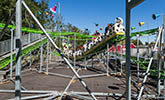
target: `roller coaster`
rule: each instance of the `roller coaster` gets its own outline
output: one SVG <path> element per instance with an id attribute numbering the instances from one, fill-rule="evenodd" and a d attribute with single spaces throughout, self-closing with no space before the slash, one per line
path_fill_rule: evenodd
<path id="1" fill-rule="evenodd" d="M 109 53 L 107 49 L 107 45 L 111 46 L 115 44 L 120 41 L 126 40 L 128 33 L 126 33 L 128 30 L 124 28 L 122 19 L 118 17 L 116 23 L 110 28 L 106 34 L 101 34 L 98 36 L 83 35 L 78 33 L 70 32 L 60 33 L 62 32 L 47 32 L 44 28 L 28 7 L 24 1 L 18 0 L 17 7 L 17 26 L 12 25 L 8 25 L 8 28 L 16 30 L 16 52 L 10 54 L 14 55 L 13 56 L 6 54 L 0 59 L 0 69 L 4 71 L 4 70 L 9 69 L 9 65 L 11 62 L 15 62 L 15 77 L 13 80 L 13 76 L 11 76 L 9 80 L 15 83 L 15 91 L 11 90 L 0 90 L 0 93 L 15 93 L 15 100 L 25 99 L 29 99 L 44 98 L 44 100 L 52 100 L 59 97 L 60 100 L 64 97 L 69 98 L 75 97 L 76 98 L 88 100 L 96 100 L 100 98 L 100 96 L 105 96 L 106 98 L 111 97 L 118 97 L 120 98 L 125 97 L 125 94 L 130 94 L 126 92 L 121 94 L 117 93 L 109 92 L 105 93 L 101 92 L 92 92 L 86 83 L 84 78 L 102 76 L 108 76 L 118 75 L 118 73 L 113 73 L 109 72 L 109 68 L 108 63 L 112 63 L 109 60 L 110 55 L 106 55 L 107 57 L 106 59 L 107 63 L 103 65 L 107 72 L 102 74 L 90 75 L 80 75 L 79 72 L 81 70 L 81 66 L 76 69 L 75 63 L 73 66 L 72 62 L 77 63 L 75 62 L 80 62 L 84 63 L 83 60 L 92 60 L 93 64 L 93 57 L 97 56 L 97 54 L 105 53 Z M 151 71 L 151 64 L 152 64 L 155 52 L 159 51 L 158 56 L 160 59 L 161 55 L 161 41 L 163 32 L 165 29 L 163 25 L 158 28 L 152 29 L 139 32 L 135 32 L 130 34 L 130 38 L 136 36 L 137 34 L 141 36 L 146 35 L 153 34 L 157 34 L 156 42 L 155 42 L 153 51 L 151 53 L 151 57 L 147 62 L 145 58 L 131 57 L 131 59 L 136 64 L 140 64 L 144 72 L 143 73 L 144 80 L 140 80 L 139 75 L 138 77 L 138 81 L 135 80 L 137 77 L 135 77 L 131 80 L 132 84 L 130 87 L 133 86 L 139 90 L 140 90 L 139 94 L 133 93 L 131 96 L 132 98 L 140 100 L 142 98 L 149 98 L 164 99 L 160 92 L 160 87 L 161 79 L 165 80 L 164 79 L 164 68 L 163 71 L 160 70 L 162 66 L 161 63 L 163 59 L 159 60 L 158 58 L 159 69 L 155 71 L 155 69 Z M 28 54 L 35 50 L 40 51 L 37 49 L 41 47 L 40 58 L 41 56 L 40 63 L 40 69 L 30 69 L 38 72 L 42 77 L 41 73 L 45 73 L 47 76 L 51 75 L 55 75 L 71 79 L 63 92 L 55 91 L 40 91 L 42 90 L 34 91 L 28 90 L 21 85 L 21 57 L 28 56 Z M 62 74 L 48 72 L 48 47 L 50 41 L 53 48 L 54 46 L 53 51 L 57 51 L 62 60 L 70 68 L 69 70 L 73 73 L 70 75 L 60 75 Z M 58 37 L 64 39 L 69 39 L 64 35 L 75 35 L 84 37 L 88 37 L 89 41 L 84 44 L 80 47 L 73 48 L 72 44 L 66 43 L 65 42 L 61 44 L 64 47 L 60 48 L 55 44 L 54 38 Z M 22 23 L 20 23 L 21 18 L 20 13 L 21 15 L 20 8 L 21 10 L 20 4 L 23 4 L 25 8 L 36 22 L 40 26 L 41 30 L 32 29 L 24 27 L 21 28 Z M 22 32 L 28 32 L 32 33 L 45 35 L 45 37 L 36 42 L 26 46 L 26 47 L 21 50 L 22 45 L 21 44 L 21 38 L 20 34 Z M 155 73 L 158 73 L 158 95 L 152 95 L 153 91 L 149 91 L 144 89 L 144 85 L 146 85 L 146 80 L 148 76 L 153 73 L 154 78 L 156 77 Z M 73 91 L 67 93 L 68 89 L 75 80 L 78 80 L 87 92 L 79 92 Z M 42 64 L 43 57 L 42 59 L 43 49 L 43 45 L 47 43 L 47 55 L 46 68 L 44 69 Z M 121 73 L 119 74 L 120 80 L 115 76 L 115 80 L 113 79 L 110 81 L 114 81 L 119 80 L 128 85 L 129 83 L 124 81 L 125 75 L 129 75 L 128 71 L 130 71 L 130 69 L 127 70 L 128 65 L 125 66 L 126 74 Z M 29 96 L 25 97 L 21 97 L 21 93 L 31 93 L 40 94 L 42 95 Z M 128 63 L 128 54 L 126 55 L 122 55 L 123 59 L 126 56 L 126 63 Z M 0 27 L 2 28 L 6 25 L 1 22 Z M 98 68 L 91 67 L 92 70 L 98 71 Z M 12 67 L 10 67 L 10 71 L 11 75 L 12 75 L 13 71 Z M 114 88 L 119 89 L 112 86 L 107 86 L 110 88 Z M 75 41 L 75 38 L 68 38 Z M 109 79 L 110 78 L 102 79 L 105 81 Z M 76 39 L 79 40 L 88 40 L 86 39 Z M 2 86 L 6 81 L 3 83 L 4 80 L 2 80 Z M 94 85 L 99 86 L 98 83 Z M 61 66 L 57 70 L 61 69 Z M 68 69 L 67 71 L 64 73 L 68 73 Z M 146 93 L 143 96 L 142 93 Z M 61 35 L 64 36 L 65 37 L 61 37 Z M 102 61 L 99 59 L 100 63 Z M 104 86 L 106 84 L 103 82 Z M 117 54 L 114 56 L 118 56 Z M 45 83 L 41 83 L 41 85 Z M 121 84 L 117 84 L 118 86 Z M 60 70 L 61 71 L 64 69 Z"/>

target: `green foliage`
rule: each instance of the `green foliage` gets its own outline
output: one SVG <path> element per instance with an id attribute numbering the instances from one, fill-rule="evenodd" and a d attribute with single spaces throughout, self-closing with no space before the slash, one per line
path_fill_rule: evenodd
<path id="1" fill-rule="evenodd" d="M 16 0 L 0 0 L 0 13 L 1 17 L 0 18 L 0 22 L 4 22 L 3 23 L 7 21 L 9 17 L 9 14 L 15 9 L 12 9 L 16 6 L 15 5 Z"/>
<path id="2" fill-rule="evenodd" d="M 41 24 L 47 28 L 47 25 L 54 26 L 52 27 L 51 28 L 53 31 L 55 26 L 54 24 L 55 22 L 55 20 L 54 20 L 49 16 L 53 13 L 49 10 L 48 5 L 49 0 L 43 0 L 40 2 L 38 2 L 34 0 L 25 0 L 26 3 L 33 13 L 37 18 L 40 22 Z M 1 15 L 0 19 L 0 23 L 6 23 L 9 19 L 9 15 L 10 17 L 12 13 L 15 13 L 14 9 L 16 4 L 16 0 L 0 0 L 0 15 Z M 27 27 L 38 29 L 40 29 L 36 22 L 35 22 L 31 16 L 24 7 L 22 4 L 22 26 Z M 15 22 L 15 15 L 14 17 L 10 22 L 9 24 L 16 24 L 11 22 Z M 5 34 L 9 34 L 10 37 L 10 31 L 5 31 Z M 46 12 L 50 14 L 48 15 L 46 15 Z M 3 35 L 1 36 L 5 36 L 7 35 Z M 39 13 L 40 11 L 41 15 Z M 5 39 L 3 38 L 2 38 L 3 40 Z"/>

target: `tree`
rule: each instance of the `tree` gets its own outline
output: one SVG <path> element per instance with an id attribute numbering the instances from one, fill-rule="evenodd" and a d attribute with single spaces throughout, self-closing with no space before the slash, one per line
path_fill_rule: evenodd
<path id="1" fill-rule="evenodd" d="M 55 23 L 54 21 L 50 16 L 52 14 L 53 13 L 49 10 L 48 5 L 49 0 L 42 0 L 41 2 L 37 2 L 34 0 L 25 0 L 26 3 L 33 13 L 44 27 L 47 28 L 47 24 L 48 26 L 50 22 L 51 27 L 52 29 L 54 25 L 55 27 Z M 11 22 L 15 22 L 15 16 L 13 16 L 10 21 L 10 17 L 11 17 L 13 13 L 15 15 L 15 10 L 14 10 L 16 2 L 16 0 L 0 0 L 0 15 L 1 15 L 0 19 L 0 23 L 5 23 L 7 27 L 8 24 L 16 24 Z M 31 16 L 23 6 L 22 7 L 22 26 L 24 27 L 28 27 L 38 29 L 40 29 L 36 22 L 35 22 Z M 6 38 L 6 36 L 10 36 L 10 31 L 6 30 L 6 28 L 4 28 L 0 33 L 0 40 L 2 40 L 6 39 L 11 37 L 8 37 Z M 50 13 L 49 14 L 49 17 L 47 14 L 46 16 L 46 12 Z M 41 14 L 38 13 L 40 12 Z"/>
<path id="2" fill-rule="evenodd" d="M 65 25 L 66 32 L 72 32 L 72 24 L 68 23 Z"/>
<path id="3" fill-rule="evenodd" d="M 1 17 L 0 18 L 1 23 L 6 23 L 5 27 L 4 27 L 0 33 L 0 41 L 2 38 L 5 39 L 5 38 L 2 37 L 5 35 L 5 31 L 8 25 L 13 18 L 14 18 L 15 12 L 14 7 L 15 9 L 14 5 L 12 5 L 15 1 L 16 0 L 10 1 L 11 0 L 7 0 L 3 1 L 0 1 L 0 13 Z"/>
<path id="4" fill-rule="evenodd" d="M 10 14 L 11 16 L 11 13 L 14 9 L 15 8 L 15 4 L 16 0 L 0 0 L 0 16 L 1 14 L 0 21 L 2 23 L 4 23 L 8 20 L 9 16 Z"/>

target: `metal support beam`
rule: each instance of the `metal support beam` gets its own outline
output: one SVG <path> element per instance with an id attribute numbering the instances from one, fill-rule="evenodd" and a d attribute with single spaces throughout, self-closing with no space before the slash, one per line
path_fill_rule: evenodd
<path id="1" fill-rule="evenodd" d="M 66 78 L 70 78 L 71 80 L 72 76 L 68 75 L 67 75 L 56 73 L 49 72 L 48 75 L 52 75 L 61 77 Z M 43 71 L 42 70 L 42 72 L 43 72 Z"/>
<path id="2" fill-rule="evenodd" d="M 102 73 L 104 74 L 100 74 L 88 75 L 83 75 L 79 77 L 81 78 L 90 78 L 95 77 L 106 76 L 107 74 L 107 73 Z M 109 75 L 109 72 L 108 74 Z"/>
<path id="3" fill-rule="evenodd" d="M 49 42 L 49 63 L 51 63 L 52 57 L 52 53 L 51 44 Z"/>
<path id="4" fill-rule="evenodd" d="M 22 90 L 21 93 L 24 94 L 42 94 L 45 95 L 43 94 L 47 95 L 46 94 L 61 95 L 61 93 L 57 91 L 48 91 L 34 90 Z M 114 97 L 122 97 L 123 95 L 124 94 L 116 93 L 108 93 L 98 92 L 94 92 L 92 93 L 96 96 L 107 97 L 105 96 Z M 89 93 L 87 92 L 77 92 L 79 91 L 75 92 L 72 91 L 67 93 L 69 95 L 76 94 L 85 96 L 89 96 Z M 142 98 L 150 98 L 157 99 L 158 98 L 163 99 L 163 95 L 162 97 L 157 97 L 157 95 L 143 95 Z M 12 90 L 0 90 L 0 93 L 13 93 L 16 91 Z M 133 97 L 137 97 L 137 94 L 132 94 Z"/>
<path id="5" fill-rule="evenodd" d="M 160 37 L 158 44 L 158 61 L 157 65 L 158 69 L 158 73 L 156 74 L 158 74 L 158 78 L 157 89 L 158 96 L 160 96 L 161 92 L 160 94 L 160 87 L 161 83 L 160 85 L 161 80 L 160 79 L 161 75 L 160 74 L 162 63 L 162 57 L 161 52 L 162 48 L 161 50 L 162 37 L 163 34 L 161 34 Z"/>
<path id="6" fill-rule="evenodd" d="M 26 90 L 28 89 L 24 88 L 21 84 L 21 90 Z M 9 80 L 14 84 L 15 84 L 15 81 L 12 79 Z"/>
<path id="7" fill-rule="evenodd" d="M 139 36 L 140 38 L 139 34 L 135 35 L 137 36 L 137 71 L 138 83 L 139 81 L 139 62 L 140 64 L 139 59 L 140 61 L 139 52 Z"/>
<path id="8" fill-rule="evenodd" d="M 130 18 L 131 10 L 129 8 L 129 4 L 128 0 L 126 0 L 126 68 L 125 66 L 126 74 L 126 100 L 131 100 L 131 80 L 130 65 L 131 64 L 130 57 Z"/>
<path id="9" fill-rule="evenodd" d="M 126 68 L 125 66 L 126 70 L 126 84 L 127 82 L 126 87 L 126 100 L 131 100 L 131 81 L 130 66 L 131 63 L 130 58 L 130 21 L 131 9 L 143 2 L 145 0 L 126 0 Z"/>
<path id="10" fill-rule="evenodd" d="M 145 1 L 143 0 L 129 0 L 128 3 L 128 5 L 129 9 L 133 8 L 143 2 Z"/>
<path id="11" fill-rule="evenodd" d="M 22 30 L 22 2 L 21 4 L 22 0 L 17 0 L 16 5 L 16 66 L 15 81 L 15 100 L 21 100 L 21 52 L 22 44 L 21 39 L 22 33 L 21 28 Z"/>
<path id="12" fill-rule="evenodd" d="M 13 34 L 14 36 L 13 31 L 15 30 L 11 29 L 11 45 L 10 58 L 10 79 L 12 79 L 12 75 L 13 67 L 13 59 L 11 58 L 13 58 L 12 54 L 13 56 Z"/>
<path id="13" fill-rule="evenodd" d="M 62 98 L 67 91 L 71 85 L 73 81 L 74 79 L 75 81 L 76 76 L 74 75 L 66 87 L 64 91 L 61 95 L 59 99 L 60 100 L 62 100 Z M 77 71 L 77 74 L 80 70 L 80 67 Z"/>
<path id="14" fill-rule="evenodd" d="M 55 94 L 54 95 L 45 99 L 42 100 L 54 100 L 54 98 L 56 98 L 60 95 Z"/>
<path id="15" fill-rule="evenodd" d="M 109 43 L 107 43 L 107 66 L 106 64 L 107 68 L 106 69 L 107 75 L 109 75 Z"/>
<path id="16" fill-rule="evenodd" d="M 104 70 L 107 71 L 107 68 L 108 68 L 108 72 L 109 71 L 109 67 L 108 67 L 106 67 L 108 66 L 104 64 L 104 61 L 100 60 L 104 58 L 102 58 L 95 52 L 96 56 L 100 62 L 102 62 L 101 66 L 103 66 Z M 109 72 L 107 73 L 109 74 Z"/>
<path id="17" fill-rule="evenodd" d="M 41 34 L 40 38 L 41 40 L 40 53 L 40 67 L 39 71 L 41 72 L 42 71 L 43 61 L 43 36 Z"/>
<path id="18" fill-rule="evenodd" d="M 76 52 L 75 54 L 76 50 L 76 34 L 74 34 L 74 56 L 73 54 L 74 58 L 74 68 L 76 68 Z"/>
<path id="19" fill-rule="evenodd" d="M 21 100 L 30 100 L 42 98 L 47 97 L 52 95 L 54 94 L 40 94 L 38 95 L 30 96 L 22 97 Z M 15 100 L 13 99 L 7 99 L 10 100 Z M 50 99 L 49 98 L 49 100 L 50 100 Z"/>
<path id="20" fill-rule="evenodd" d="M 23 4 L 26 9 L 27 11 L 28 9 L 28 11 L 33 18 L 40 27 L 47 37 L 58 52 L 67 64 L 68 64 L 72 71 L 78 79 L 82 85 L 88 92 L 94 100 L 98 100 L 96 98 L 86 84 L 80 77 L 79 75 L 68 60 L 57 46 L 53 40 L 49 35 L 44 28 L 40 23 L 38 20 L 31 11 L 28 7 L 24 1 L 22 1 Z"/>
<path id="21" fill-rule="evenodd" d="M 93 100 L 93 99 L 89 97 L 76 94 L 72 94 L 72 96 L 77 98 L 81 100 Z"/>
<path id="22" fill-rule="evenodd" d="M 30 62 L 29 67 L 33 66 L 32 65 L 32 51 L 30 51 L 29 55 L 30 53 L 30 59 L 29 60 Z M 32 43 L 31 42 L 31 33 L 29 33 L 28 36 L 28 44 Z M 30 28 L 30 25 L 29 26 Z"/>
<path id="23" fill-rule="evenodd" d="M 159 33 L 156 41 L 152 55 L 150 59 L 150 61 L 147 68 L 146 73 L 144 77 L 144 78 L 140 91 L 138 96 L 138 100 L 142 99 L 141 98 L 142 93 L 144 88 L 144 85 L 146 81 L 149 74 L 148 74 L 153 60 L 154 53 L 156 50 L 158 42 L 160 38 L 160 36 L 162 32 L 162 27 L 159 28 Z"/>
<path id="24" fill-rule="evenodd" d="M 50 93 L 57 94 L 59 92 L 55 91 L 48 91 L 34 90 L 22 90 L 21 93 L 24 94 L 43 94 Z M 15 93 L 15 90 L 0 90 L 0 93 Z"/>
<path id="25" fill-rule="evenodd" d="M 46 60 L 46 73 L 48 73 L 48 69 L 49 59 L 49 40 L 47 38 L 47 47 L 46 51 L 47 49 Z"/>
<path id="26" fill-rule="evenodd" d="M 164 43 L 163 48 L 163 56 L 164 60 L 163 58 L 164 62 L 164 69 L 163 70 L 165 70 L 165 14 L 164 17 L 164 25 L 163 30 L 164 28 L 164 32 L 163 35 L 164 33 L 163 38 L 163 45 Z M 165 89 L 164 90 L 164 94 L 163 92 L 164 95 L 163 95 L 165 99 Z M 165 88 L 165 79 L 164 81 L 164 88 Z M 165 78 L 165 71 L 164 71 L 164 75 L 163 75 Z"/>
<path id="27" fill-rule="evenodd" d="M 115 62 L 115 73 L 117 73 L 117 55 L 118 57 L 117 52 L 117 43 L 115 41 L 115 58 L 114 56 Z"/>

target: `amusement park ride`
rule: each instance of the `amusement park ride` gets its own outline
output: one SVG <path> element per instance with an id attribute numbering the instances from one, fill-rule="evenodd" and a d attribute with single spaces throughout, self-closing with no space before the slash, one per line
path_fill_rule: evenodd
<path id="1" fill-rule="evenodd" d="M 62 97 L 68 93 L 66 92 L 72 83 L 74 79 L 80 80 L 79 81 L 87 92 L 73 92 L 72 95 L 79 96 L 77 97 L 82 98 L 86 100 L 97 100 L 96 96 L 100 95 L 105 96 L 115 96 L 120 97 L 125 96 L 127 100 L 131 100 L 131 96 L 139 100 L 142 98 L 165 98 L 165 95 L 162 95 L 161 90 L 161 74 L 160 76 L 162 65 L 162 59 L 164 52 L 162 53 L 163 50 L 161 46 L 162 46 L 162 40 L 163 32 L 165 32 L 165 24 L 161 26 L 158 28 L 130 34 L 130 10 L 145 0 L 126 0 L 126 31 L 123 25 L 123 20 L 119 17 L 117 17 L 117 20 L 109 30 L 107 34 L 101 34 L 83 45 L 81 49 L 77 49 L 76 46 L 76 42 L 75 40 L 73 44 L 69 43 L 62 43 L 63 48 L 60 49 L 56 44 L 54 40 L 51 36 L 51 33 L 48 34 L 48 33 L 35 16 L 31 11 L 24 1 L 25 0 L 17 0 L 16 7 L 16 53 L 15 86 L 15 91 L 11 90 L 0 90 L 1 93 L 15 93 L 15 100 L 28 99 L 30 99 L 47 97 L 49 97 L 43 100 L 52 100 L 57 97 L 60 97 L 59 100 L 62 100 Z M 47 43 L 47 51 L 48 53 L 48 47 L 50 42 L 53 47 L 54 47 L 59 54 L 63 60 L 69 67 L 73 73 L 75 75 L 73 76 L 63 75 L 61 74 L 48 72 L 48 56 L 49 54 L 47 53 L 47 57 L 46 74 L 50 74 L 65 77 L 69 77 L 72 79 L 71 80 L 62 93 L 57 91 L 57 92 L 36 91 L 28 90 L 22 87 L 21 82 L 21 47 L 22 49 L 21 42 L 21 33 L 23 29 L 22 26 L 22 16 L 21 18 L 22 4 L 25 8 L 30 14 L 37 24 L 38 24 L 42 31 L 45 36 L 44 38 L 42 37 L 41 41 L 42 41 L 46 38 L 48 39 L 46 43 Z M 124 41 L 122 40 L 126 40 L 126 61 L 124 58 L 123 62 L 126 63 L 125 72 L 126 70 L 126 90 L 124 94 L 112 93 L 96 93 L 92 92 L 88 86 L 83 79 L 83 78 L 88 77 L 105 76 L 109 76 L 113 74 L 115 74 L 109 71 L 109 65 L 108 67 L 110 54 L 109 50 L 110 46 L 114 45 L 115 43 L 119 41 Z M 131 74 L 130 69 L 131 65 L 130 42 L 130 38 L 137 35 L 137 34 L 141 35 L 152 34 L 157 34 L 157 38 L 154 47 L 153 51 L 152 51 L 144 77 L 143 81 L 141 82 L 139 94 L 131 94 Z M 158 61 L 158 94 L 156 95 L 142 95 L 144 88 L 145 83 L 147 80 L 148 75 L 149 77 L 151 65 L 153 61 L 155 52 L 158 52 L 158 56 L 160 58 Z M 79 72 L 81 68 L 78 64 L 78 62 L 82 62 L 86 64 L 84 64 L 83 68 L 88 69 L 89 69 L 87 62 L 91 59 L 93 64 L 93 57 L 95 57 L 101 62 L 105 63 L 103 66 L 105 70 L 104 73 L 91 75 L 81 76 L 77 73 Z M 36 93 L 41 93 L 42 95 L 35 96 L 21 97 L 21 93 Z M 42 55 L 43 49 L 41 44 L 41 52 L 40 67 L 39 72 L 43 72 L 42 67 Z M 154 14 L 152 19 L 156 19 L 160 15 Z M 103 55 L 104 53 L 105 59 L 101 58 L 102 53 Z M 12 68 L 10 68 L 11 77 L 12 75 Z M 137 64 L 140 62 L 138 57 L 137 60 L 138 58 Z M 121 59 L 121 66 L 123 64 Z M 13 29 L 13 25 L 12 27 L 8 27 Z M 76 39 L 76 34 L 74 34 L 74 35 Z M 137 52 L 139 48 L 137 46 Z M 84 96 L 83 94 L 87 95 L 89 96 Z M 126 33 L 126 37 L 124 36 Z M 163 74 L 164 76 L 164 72 L 163 70 Z M 88 97 L 91 96 L 92 98 Z M 78 70 L 75 69 L 78 68 Z M 165 43 L 165 38 L 164 41 Z M 138 51 L 137 54 L 139 53 Z M 12 59 L 11 62 L 13 61 Z M 157 50 L 158 47 L 158 51 Z"/>

